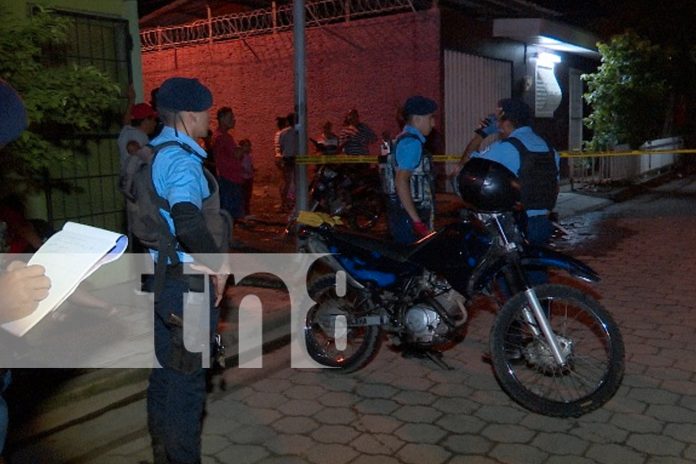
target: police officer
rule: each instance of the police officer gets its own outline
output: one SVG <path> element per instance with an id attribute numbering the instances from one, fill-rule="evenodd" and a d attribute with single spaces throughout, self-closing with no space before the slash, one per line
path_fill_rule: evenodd
<path id="1" fill-rule="evenodd" d="M 472 151 L 471 158 L 479 157 L 499 162 L 518 176 L 521 186 L 522 203 L 527 213 L 527 239 L 533 244 L 546 244 L 554 231 L 549 215 L 555 205 L 558 194 L 559 155 L 554 148 L 531 128 L 531 111 L 528 105 L 519 99 L 504 99 L 499 101 L 495 119 L 484 120 L 469 145 L 474 150 L 478 148 L 485 137 L 498 131 L 499 140 L 480 151 Z"/>
<path id="2" fill-rule="evenodd" d="M 400 243 L 411 243 L 428 234 L 433 229 L 434 213 L 434 185 L 432 175 L 432 155 L 425 150 L 424 145 L 434 126 L 434 114 L 437 109 L 437 102 L 422 96 L 412 96 L 405 101 L 404 108 L 405 126 L 395 141 L 394 153 L 389 157 L 387 169 L 389 179 L 386 183 L 386 191 L 388 198 L 388 214 L 389 228 L 394 240 Z"/>
<path id="3" fill-rule="evenodd" d="M 161 368 L 152 369 L 147 395 L 148 425 L 152 441 L 155 464 L 186 464 L 201 463 L 201 425 L 206 393 L 205 375 L 201 362 L 201 353 L 189 353 L 183 342 L 183 296 L 189 292 L 191 279 L 183 271 L 183 264 L 193 260 L 188 253 L 210 254 L 228 251 L 216 243 L 211 228 L 204 215 L 205 203 L 212 193 L 201 166 L 207 155 L 195 140 L 208 134 L 209 112 L 213 102 L 211 91 L 195 79 L 175 77 L 167 80 L 160 86 L 157 96 L 159 114 L 164 124 L 162 131 L 151 143 L 155 147 L 174 141 L 158 151 L 152 164 L 152 180 L 157 194 L 168 202 L 169 211 L 160 210 L 176 243 L 176 262 L 168 257 L 163 284 L 155 287 L 155 351 Z M 212 300 L 205 303 L 211 329 L 217 324 L 217 311 Z M 224 279 L 218 278 L 218 296 Z M 155 273 L 163 272 L 161 259 Z M 216 206 L 219 211 L 219 199 Z"/>

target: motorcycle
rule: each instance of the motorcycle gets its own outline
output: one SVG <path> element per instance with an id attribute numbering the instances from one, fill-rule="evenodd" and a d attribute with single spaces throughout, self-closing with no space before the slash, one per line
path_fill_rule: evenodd
<path id="1" fill-rule="evenodd" d="M 300 228 L 303 250 L 314 253 L 327 253 L 323 265 L 330 267 L 309 282 L 309 294 L 316 303 L 306 316 L 304 335 L 308 352 L 315 361 L 347 373 L 363 368 L 377 353 L 385 332 L 394 344 L 425 355 L 445 367 L 441 354 L 461 337 L 470 304 L 479 295 L 507 294 L 490 331 L 490 361 L 499 384 L 512 399 L 533 412 L 556 417 L 577 417 L 600 407 L 610 399 L 620 386 L 624 370 L 624 346 L 618 326 L 605 308 L 589 294 L 571 286 L 555 284 L 530 285 L 528 272 L 553 269 L 563 271 L 584 282 L 599 281 L 597 273 L 580 261 L 548 248 L 533 246 L 525 241 L 521 219 L 525 214 L 514 209 L 519 205 L 519 186 L 514 175 L 501 165 L 488 160 L 471 160 L 458 176 L 459 194 L 472 207 L 466 217 L 435 232 L 410 245 L 400 245 L 333 228 L 328 224 Z M 345 278 L 345 284 L 337 284 L 338 270 Z"/>
<path id="2" fill-rule="evenodd" d="M 356 173 L 348 167 L 337 168 L 329 165 L 321 165 L 315 174 L 310 184 L 310 211 L 318 211 L 327 213 L 332 216 L 338 216 L 345 219 L 350 227 L 356 230 L 364 230 L 375 227 L 384 211 L 384 206 L 378 176 L 370 171 L 365 172 L 365 166 L 358 166 L 364 170 Z"/>

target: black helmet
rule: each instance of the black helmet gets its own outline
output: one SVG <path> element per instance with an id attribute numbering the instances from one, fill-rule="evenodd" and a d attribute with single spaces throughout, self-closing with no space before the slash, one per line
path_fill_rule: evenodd
<path id="1" fill-rule="evenodd" d="M 484 211 L 512 211 L 521 198 L 520 186 L 517 176 L 500 163 L 482 158 L 473 158 L 466 163 L 458 174 L 457 181 L 458 192 L 461 198 L 475 208 Z"/>

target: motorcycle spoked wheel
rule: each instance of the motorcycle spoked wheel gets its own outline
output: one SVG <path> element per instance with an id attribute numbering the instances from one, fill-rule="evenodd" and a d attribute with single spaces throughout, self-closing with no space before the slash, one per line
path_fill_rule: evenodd
<path id="1" fill-rule="evenodd" d="M 574 288 L 562 285 L 542 285 L 535 288 L 536 294 L 549 319 L 550 324 L 568 361 L 566 366 L 559 366 L 554 359 L 543 335 L 536 339 L 522 316 L 523 308 L 529 307 L 525 293 L 518 293 L 502 307 L 491 330 L 490 339 L 491 360 L 497 378 L 503 389 L 510 397 L 529 410 L 548 416 L 565 417 L 578 417 L 604 405 L 618 391 L 624 372 L 624 344 L 617 325 L 610 315 L 596 300 Z"/>
<path id="2" fill-rule="evenodd" d="M 342 372 L 347 373 L 355 371 L 361 368 L 369 362 L 379 349 L 381 333 L 379 326 L 349 327 L 338 337 L 329 330 L 325 330 L 327 319 L 339 315 L 343 315 L 347 318 L 361 312 L 359 307 L 364 298 L 361 291 L 348 285 L 346 289 L 346 294 L 342 297 L 336 296 L 336 282 L 335 275 L 327 275 L 319 278 L 309 285 L 308 293 L 316 303 L 307 313 L 304 332 L 307 350 L 311 358 L 323 365 L 336 368 Z M 324 317 L 324 329 L 321 321 Z"/>

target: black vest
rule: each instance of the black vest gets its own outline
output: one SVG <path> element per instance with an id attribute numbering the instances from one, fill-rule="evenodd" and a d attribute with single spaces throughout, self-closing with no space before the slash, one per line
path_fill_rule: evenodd
<path id="1" fill-rule="evenodd" d="M 554 151 L 549 143 L 545 141 L 549 151 L 531 152 L 518 138 L 510 137 L 502 141 L 510 143 L 517 149 L 520 157 L 520 167 L 518 176 L 521 184 L 521 199 L 525 210 L 543 209 L 552 210 L 555 206 L 558 193 L 558 171 Z"/>

